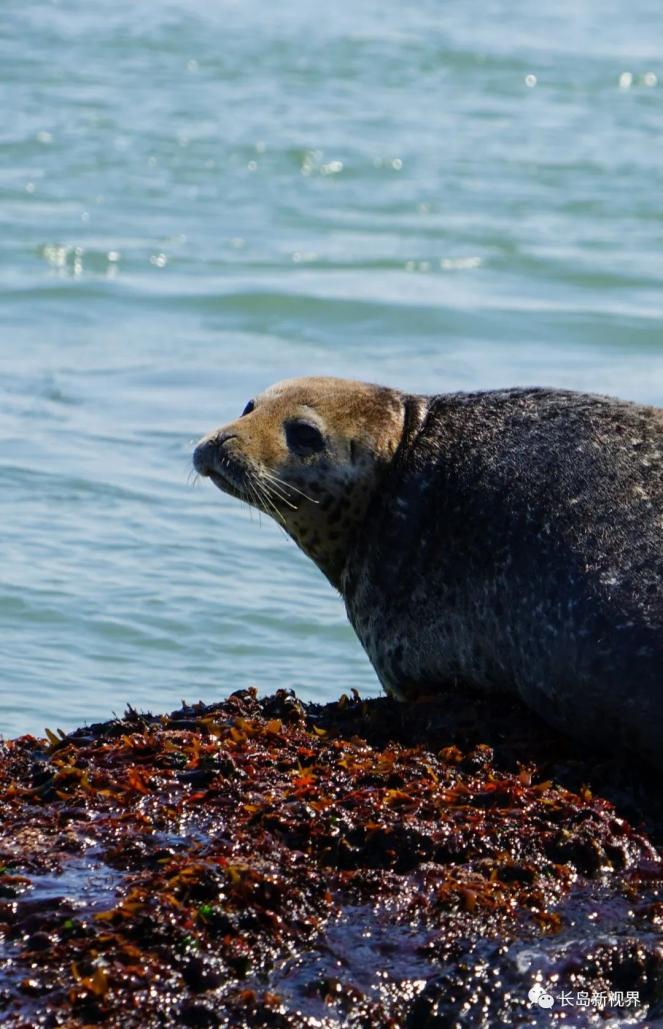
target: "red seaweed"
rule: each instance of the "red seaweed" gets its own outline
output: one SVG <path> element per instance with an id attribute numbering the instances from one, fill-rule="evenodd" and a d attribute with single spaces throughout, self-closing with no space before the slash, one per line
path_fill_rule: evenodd
<path id="1" fill-rule="evenodd" d="M 584 765 L 563 742 L 499 700 L 450 715 L 439 702 L 402 706 L 386 699 L 305 706 L 285 690 L 265 699 L 246 689 L 215 705 L 188 705 L 168 716 L 140 715 L 131 708 L 125 718 L 40 740 L 26 735 L 0 748 L 2 827 L 0 834 L 0 1018 L 8 1027 L 151 1026 L 490 1026 L 504 1020 L 524 1025 L 601 1024 L 627 994 L 634 1024 L 663 1015 L 662 864 L 656 845 L 659 810 L 643 771 L 624 781 L 618 765 Z M 554 1006 L 547 1010 L 527 996 L 536 983 L 550 992 Z M 603 996 L 604 1004 L 571 1000 Z"/>

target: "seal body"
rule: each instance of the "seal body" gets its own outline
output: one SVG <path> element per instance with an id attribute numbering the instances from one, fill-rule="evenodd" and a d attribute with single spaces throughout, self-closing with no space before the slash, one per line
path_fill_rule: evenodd
<path id="1" fill-rule="evenodd" d="M 663 419 L 660 411 L 605 398 L 560 391 L 514 390 L 430 398 L 423 422 L 404 444 L 376 494 L 350 554 L 341 584 L 349 616 L 385 688 L 401 697 L 434 692 L 435 683 L 467 683 L 487 689 L 514 689 L 546 720 L 581 740 L 635 750 L 663 767 Z"/>
<path id="2" fill-rule="evenodd" d="M 350 620 L 386 690 L 404 700 L 451 686 L 515 691 L 547 721 L 575 737 L 619 751 L 631 749 L 663 768 L 663 411 L 572 391 L 522 389 L 422 397 L 345 380 L 299 379 L 280 384 L 251 402 L 249 415 L 203 438 L 193 459 L 197 469 L 227 491 L 256 503 L 256 494 L 277 476 L 280 494 L 270 494 L 271 512 L 342 593 Z"/>

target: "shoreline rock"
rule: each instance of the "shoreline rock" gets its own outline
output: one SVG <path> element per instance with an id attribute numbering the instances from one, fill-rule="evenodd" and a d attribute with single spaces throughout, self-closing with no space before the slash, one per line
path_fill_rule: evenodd
<path id="1" fill-rule="evenodd" d="M 413 705 L 346 697 L 330 705 L 305 705 L 285 690 L 264 699 L 245 689 L 214 705 L 187 705 L 168 716 L 129 712 L 124 717 L 43 741 L 27 735 L 0 747 L 2 826 L 0 833 L 0 1020 L 9 1027 L 105 1026 L 311 1026 L 392 1027 L 524 1025 L 604 1025 L 607 1015 L 635 1025 L 663 1016 L 663 800 L 652 772 L 576 751 L 511 699 L 449 696 Z M 552 998 L 552 1007 L 527 997 L 536 984 Z"/>

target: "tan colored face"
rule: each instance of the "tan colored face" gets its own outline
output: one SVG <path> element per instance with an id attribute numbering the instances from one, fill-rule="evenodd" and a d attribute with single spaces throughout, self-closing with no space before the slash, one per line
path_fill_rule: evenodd
<path id="1" fill-rule="evenodd" d="M 404 415 L 403 397 L 396 391 L 355 381 L 331 378 L 304 378 L 283 381 L 265 391 L 249 402 L 238 419 L 208 434 L 198 444 L 194 453 L 194 468 L 225 492 L 242 499 L 274 517 L 337 586 L 351 539 L 362 521 L 371 496 L 382 473 L 398 447 L 403 429 Z"/>

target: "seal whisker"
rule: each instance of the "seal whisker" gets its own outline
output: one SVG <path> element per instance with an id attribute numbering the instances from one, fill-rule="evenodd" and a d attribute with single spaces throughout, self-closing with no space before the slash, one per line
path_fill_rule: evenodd
<path id="1" fill-rule="evenodd" d="M 264 504 L 253 481 L 250 480 L 246 483 L 250 493 L 251 502 L 256 508 L 260 512 L 264 510 Z"/>
<path id="2" fill-rule="evenodd" d="M 276 518 L 281 520 L 285 525 L 285 519 L 282 513 L 278 509 L 267 492 L 263 484 L 254 479 L 253 482 L 254 487 L 263 502 L 263 508 L 266 513 L 270 513 L 264 505 L 266 502 L 275 514 Z"/>
<path id="3" fill-rule="evenodd" d="M 251 521 L 254 508 L 255 508 L 258 514 L 259 525 L 261 525 L 260 517 L 261 511 L 260 507 L 257 501 L 256 493 L 250 480 L 247 480 L 246 487 L 248 491 L 248 497 L 245 501 L 250 513 Z"/>
<path id="4" fill-rule="evenodd" d="M 282 513 L 278 509 L 269 496 L 265 493 L 265 499 L 270 508 L 273 510 L 277 518 L 281 520 L 285 525 L 285 519 Z"/>
<path id="5" fill-rule="evenodd" d="M 267 488 L 275 494 L 285 500 L 290 500 L 286 491 L 289 489 L 288 484 L 276 479 L 268 473 L 261 473 L 261 478 L 263 478 L 267 484 Z"/>
<path id="6" fill-rule="evenodd" d="M 279 529 L 288 537 L 288 533 L 285 526 L 285 518 L 271 502 L 268 494 L 265 489 L 264 484 L 257 482 L 255 478 L 253 481 L 254 489 L 254 494 L 257 498 L 258 511 L 268 515 L 276 520 L 276 516 L 272 516 L 272 512 L 267 507 L 265 501 L 269 504 L 272 509 L 281 520 L 276 522 Z"/>
<path id="7" fill-rule="evenodd" d="M 249 496 L 244 501 L 250 505 L 258 508 L 259 506 L 255 489 L 253 483 L 252 477 L 248 476 L 245 482 L 245 488 Z"/>
<path id="8" fill-rule="evenodd" d="M 298 510 L 297 506 L 291 503 L 287 496 L 277 487 L 272 484 L 268 485 L 266 484 L 264 489 L 272 495 L 275 496 L 279 499 L 294 511 Z"/>
<path id="9" fill-rule="evenodd" d="M 292 511 L 296 512 L 299 510 L 298 506 L 291 503 L 288 498 L 284 496 L 281 492 L 272 485 L 268 485 L 264 483 L 262 485 L 264 493 L 270 500 L 275 499 L 287 505 Z M 285 518 L 281 515 L 283 521 L 285 524 Z"/>
<path id="10" fill-rule="evenodd" d="M 276 490 L 269 480 L 267 476 L 261 472 L 253 474 L 253 482 L 256 487 L 260 489 L 261 494 L 267 497 L 276 497 L 280 500 L 284 501 L 288 503 L 288 498 L 280 490 Z"/>
<path id="11" fill-rule="evenodd" d="M 313 498 L 297 487 L 276 476 L 272 473 L 266 472 L 262 472 L 264 476 L 294 492 L 299 494 L 312 503 L 317 505 L 321 502 Z"/>
<path id="12" fill-rule="evenodd" d="M 258 513 L 259 525 L 262 526 L 261 517 L 262 513 L 270 514 L 270 512 L 266 509 L 264 504 L 253 481 L 249 481 L 249 486 L 255 507 Z"/>
<path id="13" fill-rule="evenodd" d="M 246 485 L 251 497 L 251 501 L 256 507 L 259 510 L 263 509 L 264 505 L 260 496 L 257 485 L 254 478 L 248 478 Z"/>

